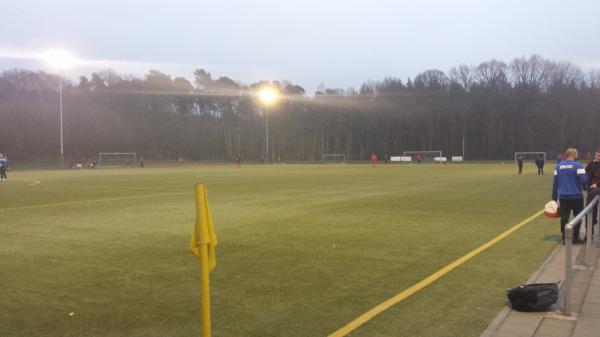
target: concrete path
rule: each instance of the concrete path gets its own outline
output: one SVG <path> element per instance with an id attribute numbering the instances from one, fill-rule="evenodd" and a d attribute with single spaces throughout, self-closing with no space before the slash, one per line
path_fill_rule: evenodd
<path id="1" fill-rule="evenodd" d="M 525 313 L 512 310 L 508 307 L 503 310 L 483 333 L 480 337 L 600 337 L 600 246 L 592 246 L 589 257 L 589 265 L 585 266 L 581 258 L 582 246 L 574 246 L 573 256 L 575 260 L 574 264 L 576 269 L 572 289 L 572 307 L 573 313 L 570 317 L 563 315 L 561 310 L 563 303 L 562 295 L 553 311 L 542 313 Z M 563 281 L 564 277 L 565 248 L 561 244 L 553 251 L 540 268 L 526 283 L 537 283 Z"/>

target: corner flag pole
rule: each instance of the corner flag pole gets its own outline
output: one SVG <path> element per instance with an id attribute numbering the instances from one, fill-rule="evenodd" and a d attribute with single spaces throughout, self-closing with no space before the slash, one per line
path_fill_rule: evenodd
<path id="1" fill-rule="evenodd" d="M 211 337 L 211 326 L 210 303 L 210 289 L 209 280 L 208 257 L 208 246 L 205 244 L 200 247 L 200 251 L 201 289 L 201 317 L 202 333 L 202 337 Z"/>
<path id="2" fill-rule="evenodd" d="M 196 184 L 195 188 L 196 202 L 196 222 L 190 245 L 190 249 L 193 254 L 199 257 L 200 268 L 201 314 L 202 337 L 211 337 L 210 294 L 209 273 L 213 270 L 216 264 L 215 253 L 215 248 L 217 241 L 208 204 L 206 189 L 203 184 Z"/>

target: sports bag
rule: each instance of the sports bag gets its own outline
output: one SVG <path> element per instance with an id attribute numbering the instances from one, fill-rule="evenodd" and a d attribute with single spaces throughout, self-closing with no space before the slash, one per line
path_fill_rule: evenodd
<path id="1" fill-rule="evenodd" d="M 553 304 L 557 302 L 559 295 L 559 290 L 558 283 L 540 283 L 536 284 L 528 284 L 517 287 L 511 289 L 507 289 L 507 296 L 513 309 L 520 311 L 547 311 Z"/>

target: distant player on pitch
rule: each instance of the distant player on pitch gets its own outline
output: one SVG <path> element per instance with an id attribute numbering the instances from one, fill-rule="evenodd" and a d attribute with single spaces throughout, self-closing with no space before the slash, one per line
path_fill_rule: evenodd
<path id="1" fill-rule="evenodd" d="M 523 159 L 520 155 L 517 160 L 518 170 L 518 175 L 521 175 L 523 170 Z"/>
<path id="2" fill-rule="evenodd" d="M 538 171 L 538 175 L 544 175 L 544 170 L 543 172 L 544 164 L 544 159 L 542 155 L 540 155 L 535 161 Z"/>
<path id="3" fill-rule="evenodd" d="M 376 167 L 378 157 L 376 157 L 378 156 L 374 153 L 373 152 L 370 158 L 373 169 L 374 168 Z"/>
<path id="4" fill-rule="evenodd" d="M 7 157 L 1 154 L 0 155 L 0 179 L 3 180 L 7 180 L 7 173 L 8 169 L 9 161 Z"/>

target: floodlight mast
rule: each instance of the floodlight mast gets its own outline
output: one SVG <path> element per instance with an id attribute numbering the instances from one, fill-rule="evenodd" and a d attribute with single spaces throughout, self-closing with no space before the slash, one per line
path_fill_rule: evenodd
<path id="1" fill-rule="evenodd" d="M 279 96 L 277 92 L 271 88 L 267 87 L 260 90 L 258 97 L 262 103 L 262 109 L 265 116 L 266 126 L 266 155 L 265 159 L 268 164 L 269 161 L 269 124 L 268 113 L 267 108 L 272 105 L 278 100 Z"/>
<path id="2" fill-rule="evenodd" d="M 62 72 L 63 68 L 68 67 L 76 63 L 76 59 L 67 52 L 63 50 L 57 49 L 47 50 L 43 55 L 43 59 L 53 68 L 57 68 L 58 72 L 59 90 L 59 104 L 60 126 L 60 154 L 61 168 L 65 167 L 64 166 L 64 149 L 63 126 L 63 103 Z"/>
<path id="3" fill-rule="evenodd" d="M 62 83 L 62 71 L 60 67 L 58 71 L 59 85 L 59 100 L 60 122 L 60 150 L 61 168 L 64 168 L 64 150 L 63 129 L 63 104 Z"/>

